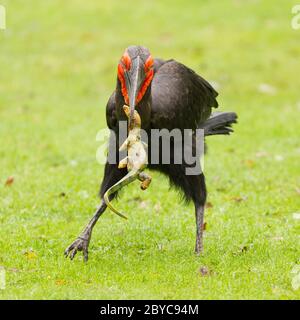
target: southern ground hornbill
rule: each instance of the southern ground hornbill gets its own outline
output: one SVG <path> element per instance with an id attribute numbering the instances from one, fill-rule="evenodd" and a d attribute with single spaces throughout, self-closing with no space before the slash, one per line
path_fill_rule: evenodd
<path id="1" fill-rule="evenodd" d="M 199 128 L 204 129 L 204 135 L 228 134 L 232 132 L 231 124 L 236 122 L 237 115 L 232 112 L 211 113 L 212 108 L 218 108 L 216 98 L 218 94 L 209 83 L 189 68 L 174 60 L 153 59 L 148 49 L 140 46 L 130 46 L 125 51 L 118 64 L 118 72 L 117 85 L 107 104 L 106 112 L 107 126 L 117 134 L 119 121 L 127 119 L 123 109 L 124 104 L 129 105 L 130 109 L 129 125 L 135 109 L 140 114 L 142 121 L 142 128 L 148 132 L 152 129 L 188 129 L 195 130 Z M 196 226 L 196 238 L 195 253 L 200 253 L 203 249 L 202 239 L 204 211 L 206 196 L 205 178 L 202 172 L 195 175 L 186 175 L 186 170 L 187 165 L 184 161 L 180 164 L 171 161 L 167 164 L 159 163 L 154 164 L 149 160 L 149 168 L 160 172 L 169 177 L 170 184 L 181 191 L 186 201 L 192 200 L 195 206 Z M 84 261 L 88 260 L 88 248 L 94 226 L 107 207 L 103 199 L 105 192 L 113 185 L 126 175 L 127 169 L 118 169 L 118 160 L 114 163 L 106 163 L 100 191 L 101 203 L 93 217 L 80 235 L 65 251 L 65 255 L 73 259 L 77 251 L 83 251 Z M 116 150 L 109 147 L 109 152 L 116 152 L 111 150 Z M 117 195 L 112 194 L 110 200 Z M 148 153 L 151 143 L 148 147 Z"/>

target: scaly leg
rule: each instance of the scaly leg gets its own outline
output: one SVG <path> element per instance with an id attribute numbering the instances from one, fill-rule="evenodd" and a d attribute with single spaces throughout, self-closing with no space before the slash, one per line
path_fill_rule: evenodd
<path id="1" fill-rule="evenodd" d="M 200 205 L 196 204 L 195 206 L 196 224 L 196 238 L 195 253 L 198 255 L 203 252 L 203 231 L 204 213 L 204 205 Z"/>
<path id="2" fill-rule="evenodd" d="M 66 258 L 67 257 L 69 256 L 72 261 L 78 251 L 83 251 L 84 259 L 86 263 L 88 259 L 88 248 L 93 228 L 102 214 L 103 214 L 107 206 L 106 205 L 104 201 L 102 201 L 101 205 L 100 205 L 92 218 L 78 238 L 66 249 L 64 253 Z"/>
<path id="3" fill-rule="evenodd" d="M 65 250 L 65 256 L 73 259 L 78 251 L 83 251 L 85 263 L 88 259 L 88 248 L 92 233 L 93 228 L 102 214 L 103 214 L 107 207 L 104 201 L 103 202 L 103 197 L 106 191 L 117 182 L 124 177 L 127 173 L 127 169 L 118 169 L 117 164 L 110 164 L 107 162 L 105 166 L 103 180 L 101 185 L 100 196 L 102 200 L 100 205 L 92 218 L 78 238 Z M 116 194 L 116 192 L 110 196 L 110 202 Z"/>

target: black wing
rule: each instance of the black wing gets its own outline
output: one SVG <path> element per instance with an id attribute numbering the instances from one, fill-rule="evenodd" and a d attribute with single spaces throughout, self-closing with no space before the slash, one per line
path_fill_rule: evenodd
<path id="1" fill-rule="evenodd" d="M 169 60 L 160 66 L 153 79 L 151 88 L 152 102 L 151 127 L 156 128 L 165 128 L 171 130 L 175 128 L 185 129 L 194 129 L 198 127 L 210 116 L 212 107 L 218 108 L 218 104 L 216 98 L 218 94 L 208 82 L 186 66 L 173 60 Z"/>

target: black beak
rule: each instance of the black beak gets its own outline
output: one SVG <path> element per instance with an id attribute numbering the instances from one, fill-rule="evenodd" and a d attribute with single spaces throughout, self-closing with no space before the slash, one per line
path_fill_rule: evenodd
<path id="1" fill-rule="evenodd" d="M 126 86 L 128 93 L 129 101 L 130 113 L 129 122 L 129 126 L 131 126 L 132 121 L 136 104 L 137 97 L 145 78 L 145 74 L 143 62 L 139 56 L 136 57 L 138 58 L 133 59 L 132 62 L 131 68 L 129 71 L 125 72 L 125 78 Z"/>

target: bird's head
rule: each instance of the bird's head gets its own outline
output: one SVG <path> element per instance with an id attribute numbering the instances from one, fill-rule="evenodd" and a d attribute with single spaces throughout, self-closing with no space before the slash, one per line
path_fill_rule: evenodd
<path id="1" fill-rule="evenodd" d="M 129 126 L 131 123 L 133 118 L 134 112 L 136 106 L 142 99 L 147 89 L 150 85 L 154 75 L 153 64 L 154 64 L 153 59 L 148 49 L 144 47 L 140 46 L 129 46 L 125 51 L 119 62 L 118 67 L 118 78 L 121 84 L 122 95 L 123 95 L 126 104 L 129 105 L 130 109 Z"/>

